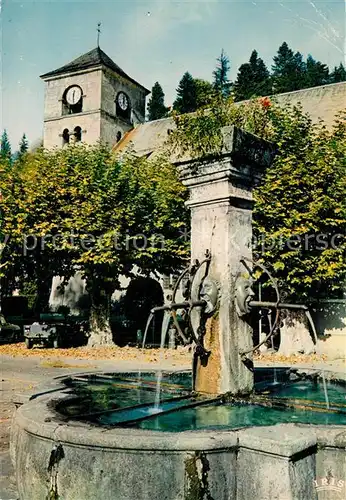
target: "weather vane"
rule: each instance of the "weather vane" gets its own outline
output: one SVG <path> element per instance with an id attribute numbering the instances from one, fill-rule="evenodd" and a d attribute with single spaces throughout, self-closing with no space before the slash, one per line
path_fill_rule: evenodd
<path id="1" fill-rule="evenodd" d="M 101 30 L 101 22 L 99 22 L 97 26 L 97 47 L 99 47 L 100 36 Z"/>

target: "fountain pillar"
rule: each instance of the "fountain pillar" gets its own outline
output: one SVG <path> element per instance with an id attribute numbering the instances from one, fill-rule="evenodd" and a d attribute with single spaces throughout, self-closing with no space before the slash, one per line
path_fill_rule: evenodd
<path id="1" fill-rule="evenodd" d="M 239 351 L 252 349 L 252 330 L 249 324 L 238 316 L 234 298 L 237 277 L 247 271 L 240 261 L 242 257 L 252 259 L 252 215 L 253 203 L 252 190 L 274 158 L 274 145 L 235 127 L 225 127 L 223 130 L 224 146 L 221 154 L 202 161 L 189 158 L 176 162 L 182 183 L 190 190 L 190 197 L 187 204 L 191 210 L 191 259 L 202 261 L 207 248 L 212 256 L 208 276 L 220 286 L 220 300 L 217 312 L 207 320 L 203 346 L 212 352 L 207 361 L 198 359 L 196 369 L 195 390 L 202 393 L 217 394 L 229 393 L 236 395 L 252 393 L 253 387 L 253 373 L 249 364 L 242 361 Z"/>

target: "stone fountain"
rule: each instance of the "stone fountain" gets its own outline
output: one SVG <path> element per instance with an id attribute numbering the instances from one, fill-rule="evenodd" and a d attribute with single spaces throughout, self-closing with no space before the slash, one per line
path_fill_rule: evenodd
<path id="1" fill-rule="evenodd" d="M 20 500 L 56 499 L 73 500 L 164 500 L 245 500 L 252 496 L 262 499 L 298 500 L 329 498 L 319 482 L 344 492 L 343 474 L 346 412 L 342 399 L 346 394 L 344 386 L 330 383 L 332 396 L 327 405 L 320 399 L 319 374 L 304 373 L 304 377 L 289 367 L 273 370 L 254 370 L 252 359 L 253 345 L 250 312 L 256 307 L 283 308 L 300 306 L 281 304 L 279 295 L 274 303 L 255 302 L 251 285 L 252 257 L 251 250 L 252 228 L 252 190 L 274 158 L 274 146 L 235 127 L 224 128 L 224 147 L 222 153 L 205 161 L 186 159 L 176 162 L 182 181 L 189 189 L 192 227 L 191 244 L 192 262 L 180 277 L 185 279 L 184 302 L 176 303 L 174 293 L 172 303 L 155 309 L 168 309 L 175 320 L 175 311 L 184 307 L 190 319 L 191 339 L 194 345 L 192 373 L 160 373 L 159 377 L 152 373 L 88 373 L 55 379 L 17 410 L 12 426 L 11 451 L 16 470 Z M 300 395 L 299 390 L 314 394 L 315 402 Z M 293 397 L 287 398 L 287 391 L 297 379 Z"/>

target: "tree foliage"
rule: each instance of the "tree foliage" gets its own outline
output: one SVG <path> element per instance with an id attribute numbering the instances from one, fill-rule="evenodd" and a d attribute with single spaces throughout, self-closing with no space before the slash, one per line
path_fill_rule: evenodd
<path id="1" fill-rule="evenodd" d="M 282 286 L 294 300 L 299 300 L 338 296 L 344 288 L 346 276 L 346 237 L 346 133 L 345 114 L 337 120 L 333 129 L 328 132 L 323 126 L 314 127 L 307 116 L 303 114 L 301 108 L 292 108 L 286 112 L 278 108 L 269 114 L 273 125 L 272 141 L 278 144 L 278 154 L 272 167 L 268 170 L 263 185 L 257 190 L 255 214 L 256 229 L 260 244 L 258 250 L 261 257 L 273 266 Z"/>
<path id="2" fill-rule="evenodd" d="M 179 83 L 177 90 L 177 95 L 176 99 L 173 104 L 173 109 L 181 114 L 193 112 L 197 109 L 197 94 L 196 83 L 194 79 L 190 73 L 186 72 L 183 76 Z"/>
<path id="3" fill-rule="evenodd" d="M 8 264 L 3 272 L 10 275 L 13 269 L 17 275 L 34 278 L 39 287 L 51 282 L 52 275 L 61 275 L 68 278 L 78 269 L 83 272 L 92 301 L 91 325 L 93 334 L 90 343 L 110 343 L 109 311 L 111 295 L 119 285 L 119 276 L 133 276 L 135 266 L 144 276 L 151 272 L 167 272 L 179 266 L 187 254 L 186 243 L 179 238 L 181 226 L 187 224 L 187 214 L 184 206 L 185 189 L 178 180 L 174 168 L 165 159 L 157 158 L 153 161 L 131 157 L 117 158 L 107 149 L 101 146 L 90 147 L 77 145 L 51 152 L 40 150 L 34 154 L 28 153 L 21 162 L 17 162 L 2 175 L 0 187 L 3 194 L 0 208 L 4 216 L 4 233 L 10 237 L 5 249 Z"/>
<path id="4" fill-rule="evenodd" d="M 175 111 L 180 114 L 193 112 L 202 107 L 211 105 L 218 93 L 223 99 L 230 97 L 231 92 L 237 102 L 255 97 L 272 95 L 333 83 L 346 81 L 346 71 L 342 63 L 330 73 L 327 65 L 314 59 L 310 54 L 305 61 L 300 52 L 295 52 L 288 46 L 287 42 L 283 42 L 273 59 L 272 71 L 270 72 L 263 61 L 258 55 L 257 50 L 253 50 L 248 61 L 239 67 L 236 80 L 233 84 L 229 81 L 228 76 L 230 68 L 230 61 L 223 49 L 217 60 L 217 66 L 213 72 L 213 83 L 200 79 L 192 77 L 190 73 L 186 72 L 181 80 L 177 89 L 177 96 L 173 106 Z"/>
<path id="5" fill-rule="evenodd" d="M 196 109 L 207 106 L 211 104 L 215 97 L 215 90 L 212 84 L 206 80 L 197 78 L 195 78 L 196 94 Z"/>
<path id="6" fill-rule="evenodd" d="M 148 120 L 150 121 L 160 119 L 166 117 L 169 109 L 165 106 L 164 99 L 165 95 L 161 86 L 157 81 L 152 88 L 151 95 L 148 104 Z"/>
<path id="7" fill-rule="evenodd" d="M 236 106 L 230 101 L 215 101 L 209 110 L 198 110 L 194 116 L 176 116 L 177 129 L 171 136 L 172 145 L 179 149 L 182 155 L 187 152 L 196 158 L 203 158 L 220 153 L 223 145 L 222 127 L 233 124 L 277 144 L 278 150 L 274 163 L 268 170 L 263 183 L 257 191 L 254 216 L 256 241 L 255 253 L 266 263 L 273 266 L 283 288 L 293 300 L 312 299 L 327 295 L 336 296 L 343 291 L 346 278 L 346 237 L 346 113 L 341 114 L 332 131 L 327 131 L 323 124 L 314 125 L 300 107 L 281 108 L 266 97 Z"/>
<path id="8" fill-rule="evenodd" d="M 298 90 L 305 87 L 305 80 L 306 66 L 303 60 L 302 54 L 299 52 L 294 52 L 289 48 L 287 43 L 285 41 L 279 48 L 277 54 L 273 59 L 274 63 L 272 69 L 273 89 L 275 93 L 282 93 Z"/>
<path id="9" fill-rule="evenodd" d="M 7 131 L 5 130 L 4 130 L 1 137 L 0 155 L 2 159 L 10 160 L 11 158 L 11 146 L 8 137 Z"/>
<path id="10" fill-rule="evenodd" d="M 249 98 L 259 96 L 264 96 L 271 93 L 271 81 L 269 72 L 263 60 L 259 58 L 256 50 L 253 50 L 248 63 L 243 64 L 239 67 L 237 78 L 234 84 L 233 89 L 236 102 L 237 101 L 249 99 Z"/>
<path id="11" fill-rule="evenodd" d="M 23 156 L 26 152 L 27 154 L 28 148 L 29 146 L 28 141 L 26 137 L 26 134 L 24 133 L 20 141 L 19 146 L 19 156 Z"/>
<path id="12" fill-rule="evenodd" d="M 346 70 L 343 64 L 341 62 L 338 67 L 334 67 L 334 69 L 332 73 L 330 75 L 330 82 L 333 83 L 337 83 L 346 81 Z"/>
<path id="13" fill-rule="evenodd" d="M 309 55 L 306 62 L 305 87 L 311 87 L 323 85 L 329 83 L 330 78 L 329 75 L 329 70 L 327 66 L 319 61 L 317 61 L 310 55 Z"/>
<path id="14" fill-rule="evenodd" d="M 175 116 L 175 120 L 177 127 L 171 135 L 169 140 L 170 146 L 176 150 L 181 155 L 187 154 L 193 158 L 203 158 L 213 155 L 218 155 L 222 149 L 223 143 L 223 139 L 221 131 L 222 127 L 232 124 L 265 138 L 269 138 L 271 128 L 269 120 L 267 118 L 268 110 L 267 103 L 271 102 L 265 98 L 261 101 L 252 101 L 248 104 L 235 105 L 232 99 L 225 100 L 218 94 L 208 108 L 200 108 L 192 115 L 181 115 Z"/>

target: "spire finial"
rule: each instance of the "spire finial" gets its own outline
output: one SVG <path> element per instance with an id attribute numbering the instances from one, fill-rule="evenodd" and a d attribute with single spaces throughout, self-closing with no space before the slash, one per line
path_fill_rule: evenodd
<path id="1" fill-rule="evenodd" d="M 101 30 L 101 22 L 99 22 L 97 26 L 97 47 L 99 47 L 100 36 Z"/>

